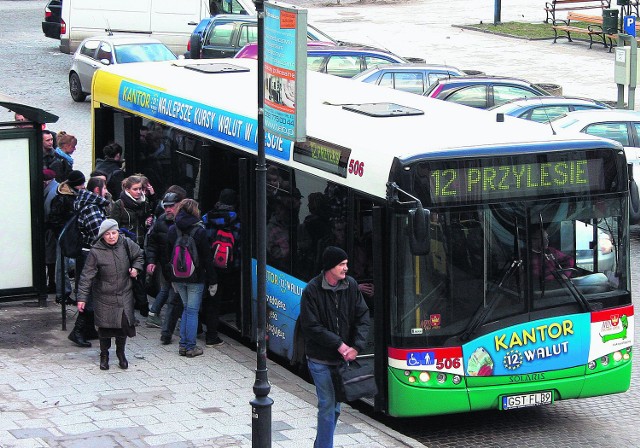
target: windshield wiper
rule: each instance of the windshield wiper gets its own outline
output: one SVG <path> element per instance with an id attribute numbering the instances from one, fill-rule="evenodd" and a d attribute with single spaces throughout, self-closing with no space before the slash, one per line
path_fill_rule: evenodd
<path id="1" fill-rule="evenodd" d="M 571 294 L 574 298 L 581 306 L 586 311 L 592 311 L 592 307 L 588 301 L 568 276 L 563 272 L 568 269 L 563 268 L 553 254 L 545 250 L 544 257 L 553 263 L 555 268 L 551 273 Z"/>
<path id="2" fill-rule="evenodd" d="M 514 220 L 514 229 L 515 227 L 513 256 L 507 269 L 505 271 L 506 263 L 503 269 L 504 273 L 501 277 L 499 282 L 493 284 L 491 288 L 487 291 L 488 296 L 493 296 L 489 304 L 480 313 L 476 314 L 459 338 L 463 341 L 467 341 L 474 334 L 478 327 L 484 323 L 486 319 L 499 301 L 501 295 L 493 295 L 493 292 L 499 288 L 515 273 L 517 281 L 517 292 L 518 298 L 521 298 L 521 282 L 519 269 L 523 262 L 521 253 L 518 223 L 517 216 Z"/>

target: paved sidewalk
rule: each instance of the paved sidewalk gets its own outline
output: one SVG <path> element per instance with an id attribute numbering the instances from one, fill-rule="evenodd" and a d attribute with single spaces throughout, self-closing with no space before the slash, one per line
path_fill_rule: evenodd
<path id="1" fill-rule="evenodd" d="M 215 348 L 206 348 L 203 356 L 190 359 L 178 355 L 177 337 L 168 347 L 160 344 L 160 329 L 145 327 L 143 318 L 136 337 L 128 340 L 127 351 L 129 369 L 125 371 L 118 368 L 113 347 L 111 353 L 110 371 L 99 371 L 97 341 L 88 349 L 78 348 L 66 339 L 68 332 L 61 331 L 61 308 L 50 301 L 48 307 L 40 309 L 35 301 L 0 304 L 0 447 L 56 447 L 73 448 L 155 447 L 178 448 L 201 447 L 251 447 L 251 400 L 254 396 L 252 389 L 255 377 L 255 352 L 224 335 L 225 344 Z M 275 401 L 272 410 L 272 447 L 312 447 L 315 434 L 315 395 L 313 386 L 269 360 L 269 378 L 272 385 L 270 396 Z M 335 447 L 419 447 L 423 445 L 384 426 L 345 404 L 336 432 Z M 71 329 L 75 320 L 75 307 L 68 307 L 68 325 Z"/>

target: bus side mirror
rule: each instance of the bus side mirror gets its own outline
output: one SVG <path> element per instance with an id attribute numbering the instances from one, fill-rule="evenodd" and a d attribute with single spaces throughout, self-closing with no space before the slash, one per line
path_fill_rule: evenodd
<path id="1" fill-rule="evenodd" d="M 430 211 L 420 206 L 417 208 L 409 211 L 409 240 L 410 250 L 413 255 L 427 255 L 430 250 Z"/>

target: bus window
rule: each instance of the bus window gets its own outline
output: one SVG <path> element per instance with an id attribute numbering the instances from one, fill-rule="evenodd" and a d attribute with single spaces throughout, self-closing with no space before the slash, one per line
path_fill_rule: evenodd
<path id="1" fill-rule="evenodd" d="M 291 235 L 298 226 L 301 195 L 300 191 L 292 185 L 291 177 L 288 171 L 279 168 L 271 164 L 267 169 L 267 263 L 273 267 L 287 273 L 291 273 L 292 254 L 296 252 L 293 246 L 296 240 Z"/>

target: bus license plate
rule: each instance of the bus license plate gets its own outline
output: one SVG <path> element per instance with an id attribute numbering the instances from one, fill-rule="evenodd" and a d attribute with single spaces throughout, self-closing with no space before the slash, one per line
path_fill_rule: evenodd
<path id="1" fill-rule="evenodd" d="M 534 393 L 506 396 L 502 396 L 502 410 L 507 410 L 528 407 L 552 404 L 553 400 L 553 395 L 552 391 L 543 391 Z"/>

